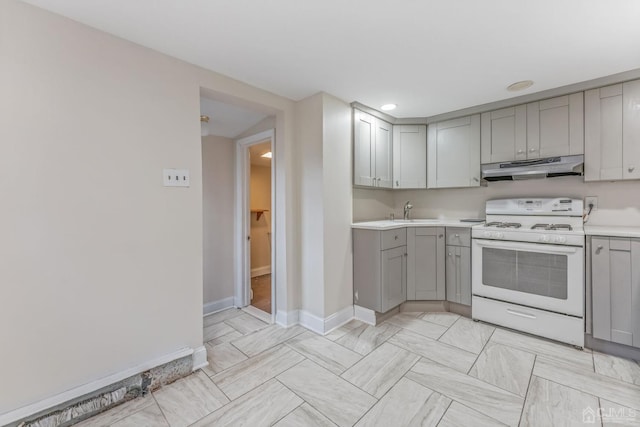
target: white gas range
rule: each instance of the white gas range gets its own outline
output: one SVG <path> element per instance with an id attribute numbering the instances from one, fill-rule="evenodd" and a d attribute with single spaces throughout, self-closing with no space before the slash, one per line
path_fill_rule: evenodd
<path id="1" fill-rule="evenodd" d="M 486 204 L 486 224 L 472 228 L 472 318 L 481 320 L 571 344 L 580 347 L 584 347 L 584 258 L 583 201 L 567 198 L 525 198 L 515 199 L 489 200 Z"/>

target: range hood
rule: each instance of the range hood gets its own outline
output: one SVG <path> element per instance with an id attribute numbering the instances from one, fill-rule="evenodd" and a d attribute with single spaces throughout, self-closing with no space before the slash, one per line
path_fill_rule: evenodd
<path id="1" fill-rule="evenodd" d="M 582 175 L 583 171 L 584 155 L 572 155 L 570 156 L 562 156 L 538 159 L 487 164 L 481 165 L 482 178 L 487 181 L 518 180 L 543 178 L 560 176 L 577 175 Z"/>

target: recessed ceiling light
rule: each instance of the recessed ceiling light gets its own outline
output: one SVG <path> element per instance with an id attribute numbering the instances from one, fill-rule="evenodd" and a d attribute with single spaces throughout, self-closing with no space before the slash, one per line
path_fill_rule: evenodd
<path id="1" fill-rule="evenodd" d="M 394 109 L 398 106 L 395 104 L 386 104 L 379 107 L 384 111 L 389 111 Z"/>
<path id="2" fill-rule="evenodd" d="M 266 158 L 267 158 L 271 159 L 272 157 L 272 152 L 268 151 L 270 152 L 267 152 L 261 155 L 261 157 Z"/>
<path id="3" fill-rule="evenodd" d="M 534 82 L 531 80 L 526 80 L 524 81 L 520 81 L 512 84 L 507 87 L 507 90 L 512 92 L 519 91 L 526 89 L 532 86 Z"/>

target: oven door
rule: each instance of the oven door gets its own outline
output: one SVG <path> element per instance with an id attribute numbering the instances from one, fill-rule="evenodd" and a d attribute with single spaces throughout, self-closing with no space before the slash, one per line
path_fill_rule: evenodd
<path id="1" fill-rule="evenodd" d="M 560 313 L 583 317 L 584 311 L 584 247 L 563 246 L 518 242 L 473 239 L 472 248 L 472 290 L 475 295 Z"/>

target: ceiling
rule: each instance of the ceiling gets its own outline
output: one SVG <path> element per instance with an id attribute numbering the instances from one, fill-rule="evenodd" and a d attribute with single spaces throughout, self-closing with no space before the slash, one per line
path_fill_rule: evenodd
<path id="1" fill-rule="evenodd" d="M 267 117 L 267 115 L 207 98 L 201 97 L 200 103 L 200 107 L 201 114 L 209 116 L 210 119 L 207 125 L 209 129 L 209 134 L 231 138 L 235 138 L 246 130 Z"/>
<path id="2" fill-rule="evenodd" d="M 261 156 L 266 153 L 271 151 L 271 142 L 266 142 L 249 147 L 250 161 L 251 165 L 269 167 L 271 164 L 271 159 L 262 157 Z"/>
<path id="3" fill-rule="evenodd" d="M 357 101 L 375 108 L 386 103 L 399 104 L 391 114 L 398 117 L 424 117 L 640 68 L 640 0 L 528 0 L 399 0 L 334 0 L 312 1 L 288 0 L 253 1 L 203 0 L 26 0 L 31 3 L 156 50 L 229 76 L 294 100 L 302 99 L 319 91 L 325 91 L 348 102 Z M 535 81 L 534 87 L 514 94 L 505 90 L 510 83 L 529 79 Z"/>

